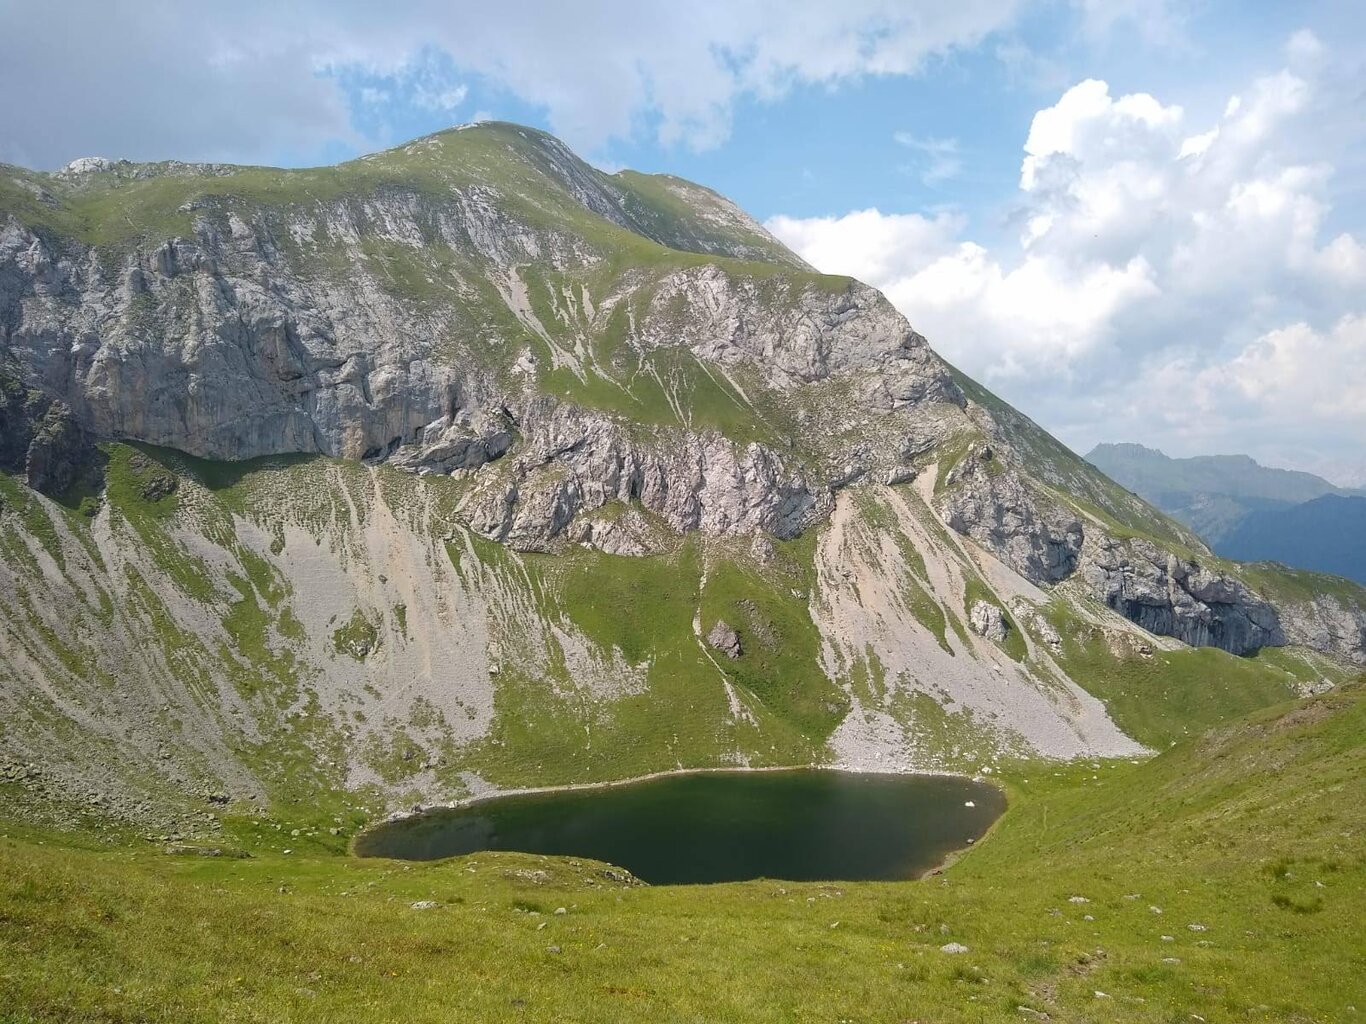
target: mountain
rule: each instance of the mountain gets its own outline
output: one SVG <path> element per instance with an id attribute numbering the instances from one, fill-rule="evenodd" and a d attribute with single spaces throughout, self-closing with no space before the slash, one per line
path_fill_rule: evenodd
<path id="1" fill-rule="evenodd" d="M 817 274 L 722 196 L 672 177 L 596 171 L 544 132 L 493 122 L 456 129 L 335 167 L 295 170 L 84 159 L 55 174 L 0 168 L 0 719 L 0 813 L 57 823 L 141 822 L 174 835 L 217 829 L 237 815 L 362 815 L 505 788 L 619 778 L 678 767 L 807 763 L 970 771 L 1004 758 L 1133 757 L 1238 714 L 1345 678 L 1366 660 L 1366 590 L 1341 580 L 1218 559 L 1193 532 L 1122 488 L 939 357 L 879 292 L 852 279 Z"/>
<path id="2" fill-rule="evenodd" d="M 1220 546 L 1252 512 L 1282 510 L 1327 495 L 1356 494 L 1310 473 L 1265 467 L 1246 455 L 1204 456 L 1175 459 L 1140 444 L 1098 444 L 1086 457 L 1087 461 L 1190 528 L 1222 554 L 1238 557 Z"/>
<path id="3" fill-rule="evenodd" d="M 1279 509 L 1258 510 L 1248 515 L 1220 546 L 1221 553 L 1232 558 L 1248 561 L 1272 560 L 1296 567 L 1339 575 L 1366 584 L 1366 498 L 1330 494 L 1301 504 Z"/>

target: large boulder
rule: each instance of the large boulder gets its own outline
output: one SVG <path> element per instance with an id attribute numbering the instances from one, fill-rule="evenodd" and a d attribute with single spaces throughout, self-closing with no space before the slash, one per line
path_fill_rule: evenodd
<path id="1" fill-rule="evenodd" d="M 715 649 L 730 659 L 738 659 L 744 651 L 738 632 L 723 620 L 718 620 L 707 636 L 708 643 Z"/>
<path id="2" fill-rule="evenodd" d="M 982 600 L 976 600 L 971 608 L 969 618 L 971 627 L 977 634 L 1000 644 L 1006 640 L 1010 627 L 1002 609 L 992 603 Z"/>

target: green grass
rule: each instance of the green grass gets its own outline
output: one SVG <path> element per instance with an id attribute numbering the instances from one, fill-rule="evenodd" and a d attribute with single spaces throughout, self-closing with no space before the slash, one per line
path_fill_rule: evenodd
<path id="1" fill-rule="evenodd" d="M 251 860 L 168 856 L 154 849 L 97 851 L 59 836 L 18 829 L 0 844 L 0 1020 L 21 1021 L 717 1021 L 1020 1021 L 1022 1006 L 1063 1022 L 1310 1021 L 1348 1020 L 1362 1001 L 1366 947 L 1358 924 L 1366 915 L 1366 701 L 1359 685 L 1301 705 L 1277 708 L 1184 743 L 1149 763 L 1069 767 L 1021 763 L 1006 773 L 1011 808 L 988 836 L 942 876 L 911 883 L 796 884 L 768 881 L 700 887 L 646 887 L 627 884 L 594 862 L 492 853 L 414 866 L 329 856 L 309 837 L 316 827 L 265 835 Z M 970 949 L 957 957 L 938 951 L 951 940 Z"/>
<path id="2" fill-rule="evenodd" d="M 1351 580 L 1328 574 L 1292 568 L 1275 563 L 1246 563 L 1239 566 L 1238 573 L 1255 591 L 1274 603 L 1306 603 L 1326 596 L 1335 598 L 1349 607 L 1366 606 L 1366 588 Z"/>
<path id="3" fill-rule="evenodd" d="M 1024 661 L 1028 653 L 1027 645 L 1018 622 L 1007 610 L 1004 603 L 987 585 L 984 581 L 969 569 L 966 575 L 965 584 L 964 613 L 969 617 L 972 607 L 980 600 L 1001 608 L 1007 627 L 1006 639 L 998 645 L 1015 661 Z"/>
<path id="4" fill-rule="evenodd" d="M 6 473 L 0 472 L 0 503 L 7 504 L 17 512 L 24 531 L 39 541 L 43 549 L 50 555 L 60 568 L 64 567 L 65 562 L 57 531 L 47 511 L 36 495 L 25 484 Z"/>
<path id="5" fill-rule="evenodd" d="M 711 562 L 701 600 L 701 629 L 704 637 L 720 619 L 739 632 L 743 653 L 734 660 L 718 654 L 715 659 L 732 682 L 744 688 L 777 715 L 792 722 L 804 735 L 820 741 L 831 735 L 848 710 L 848 697 L 827 678 L 820 663 L 821 638 L 808 610 L 808 598 L 815 581 L 813 567 L 815 541 L 814 533 L 799 540 L 779 543 L 775 565 L 761 570 L 736 558 L 720 558 Z"/>
<path id="6" fill-rule="evenodd" d="M 644 557 L 617 556 L 592 552 L 574 553 L 567 556 L 532 556 L 528 561 L 532 567 L 534 585 L 554 591 L 553 604 L 592 640 L 605 649 L 618 648 L 629 663 L 640 664 L 657 652 L 674 647 L 680 637 L 692 637 L 691 618 L 697 603 L 700 553 L 698 541 L 690 538 L 674 554 Z"/>
<path id="7" fill-rule="evenodd" d="M 1316 681 L 1320 674 L 1287 660 L 1286 653 L 1269 648 L 1252 657 L 1238 657 L 1214 648 L 1183 648 L 1167 651 L 1147 642 L 1149 653 L 1140 653 L 1131 642 L 1117 641 L 1113 649 L 1103 632 L 1074 615 L 1064 600 L 1058 598 L 1046 610 L 1046 616 L 1063 638 L 1063 647 L 1056 659 L 1069 676 L 1105 703 L 1111 717 L 1122 730 L 1155 750 L 1239 715 L 1283 701 L 1293 695 L 1295 681 Z M 1318 661 L 1320 671 L 1335 672 L 1327 658 Z"/>
<path id="8" fill-rule="evenodd" d="M 790 265 L 794 263 L 791 254 L 769 237 L 737 225 L 722 227 L 699 213 L 694 203 L 699 201 L 710 207 L 722 209 L 727 201 L 701 186 L 665 175 L 645 174 L 625 169 L 612 177 L 628 191 L 626 210 L 647 233 L 674 248 L 687 249 L 704 248 L 719 251 L 735 251 L 736 247 L 759 254 L 759 258 Z M 682 198 L 678 189 L 686 191 L 691 199 Z"/>
<path id="9" fill-rule="evenodd" d="M 370 621 L 360 609 L 356 609 L 350 618 L 333 632 L 333 646 L 336 652 L 362 662 L 378 648 L 380 632 L 375 624 Z"/>
<path id="10" fill-rule="evenodd" d="M 989 1021 L 1025 1019 L 1018 1006 L 1042 1009 L 1055 1021 L 1328 1020 L 1342 1018 L 1362 969 L 1364 702 L 1360 686 L 1281 712 L 1236 716 L 1286 697 L 1292 680 L 1341 677 L 1325 658 L 1283 649 L 1240 660 L 1216 651 L 1116 649 L 1059 601 L 1049 612 L 1064 639 L 1063 665 L 1105 702 L 1121 726 L 1165 754 L 1147 764 L 1007 764 L 1011 809 L 995 830 L 942 877 L 916 884 L 815 886 L 765 882 L 683 889 L 625 887 L 594 865 L 494 854 L 411 868 L 338 856 L 366 815 L 367 795 L 342 791 L 343 742 L 295 685 L 288 648 L 299 638 L 289 593 L 267 557 L 250 552 L 229 531 L 235 509 L 252 507 L 265 523 L 285 509 L 301 523 L 347 506 L 319 478 L 376 482 L 396 515 L 423 518 L 422 487 L 456 488 L 319 460 L 226 468 L 147 450 L 110 446 L 110 512 L 169 574 L 202 572 L 167 531 L 204 527 L 238 563 L 204 598 L 221 616 L 232 650 L 211 650 L 175 622 L 157 585 L 126 565 L 128 602 L 176 676 L 211 708 L 217 694 L 209 668 L 226 659 L 245 667 L 231 678 L 260 706 L 291 704 L 233 751 L 263 784 L 271 802 L 261 817 L 228 816 L 222 844 L 252 851 L 250 860 L 166 856 L 157 845 L 94 850 L 87 838 L 1 824 L 0 829 L 0 1021 L 425 1020 Z M 807 613 L 814 536 L 783 544 L 762 572 L 739 548 L 693 536 L 668 554 L 632 559 L 577 549 L 560 556 L 523 556 L 470 536 L 447 544 L 462 575 L 500 579 L 518 604 L 517 623 L 544 617 L 644 672 L 644 689 L 606 696 L 587 693 L 563 658 L 536 674 L 514 665 L 516 635 L 498 638 L 505 655 L 488 736 L 445 754 L 452 794 L 467 769 L 503 786 L 589 781 L 746 757 L 754 765 L 818 761 L 841 696 L 815 670 L 819 644 Z M 363 756 L 398 790 L 420 769 L 415 730 L 440 726 L 429 706 L 385 724 Z M 949 714 L 923 694 L 918 706 L 892 707 L 936 749 L 993 754 L 988 724 Z M 739 628 L 747 653 L 735 663 L 707 653 L 692 629 L 699 608 L 703 633 L 719 617 Z M 52 659 L 74 669 L 82 651 L 46 640 Z M 179 480 L 174 493 L 149 500 L 145 487 L 167 473 Z M 754 719 L 732 721 L 723 678 Z M 6 500 L 6 538 L 26 528 Z M 345 523 L 369 513 L 358 489 Z M 872 665 L 855 686 L 885 689 Z M 25 793 L 13 787 L 0 806 L 22 809 Z M 947 940 L 971 947 L 961 958 L 938 952 Z M 436 899 L 436 910 L 412 911 L 418 899 Z M 528 913 L 562 905 L 566 916 Z M 925 571 L 908 553 L 909 577 Z"/>
<path id="11" fill-rule="evenodd" d="M 139 541 L 153 556 L 157 565 L 175 585 L 196 601 L 212 604 L 218 596 L 207 567 L 167 533 L 166 528 L 175 517 L 181 498 L 179 487 L 171 491 L 148 490 L 150 484 L 177 478 L 170 464 L 157 450 L 118 444 L 103 446 L 109 460 L 106 470 L 106 498 L 114 514 L 133 531 Z"/>
<path id="12" fill-rule="evenodd" d="M 701 541 L 693 536 L 669 554 L 631 558 L 578 549 L 561 555 L 526 555 L 518 561 L 526 574 L 527 594 L 544 620 L 578 631 L 603 653 L 616 652 L 629 669 L 613 668 L 616 677 L 635 673 L 640 687 L 605 693 L 587 691 L 554 645 L 546 651 L 545 671 L 529 671 L 516 659 L 506 659 L 497 677 L 494 720 L 488 735 L 458 753 L 459 763 L 504 787 L 617 779 L 680 767 L 708 767 L 735 763 L 738 755 L 753 764 L 801 764 L 821 760 L 823 739 L 838 718 L 821 703 L 842 697 L 828 682 L 814 680 L 815 665 L 800 664 L 803 655 L 812 654 L 809 618 L 803 626 L 794 613 L 806 604 L 790 597 L 784 603 L 757 581 L 727 583 L 703 596 Z M 692 629 L 700 600 L 750 599 L 771 630 L 787 629 L 796 649 L 782 652 L 756 645 L 754 659 L 766 658 L 799 671 L 797 679 L 768 681 L 759 673 L 718 667 Z M 502 575 L 515 577 L 520 570 L 507 564 L 512 557 L 496 545 L 484 544 L 477 553 Z M 723 685 L 723 671 L 740 687 L 749 718 L 733 719 Z M 519 634 L 500 639 L 503 649 L 535 641 Z M 801 573 L 802 556 L 792 555 L 790 572 Z"/>

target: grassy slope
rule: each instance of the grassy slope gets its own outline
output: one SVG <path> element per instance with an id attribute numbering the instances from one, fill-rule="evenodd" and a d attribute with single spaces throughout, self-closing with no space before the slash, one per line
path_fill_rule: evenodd
<path id="1" fill-rule="evenodd" d="M 1112 643 L 1100 632 L 1079 619 L 1065 600 L 1057 599 L 1046 610 L 1046 616 L 1064 639 L 1054 658 L 1070 677 L 1105 703 L 1112 718 L 1128 735 L 1157 750 L 1217 724 L 1294 697 L 1296 682 L 1341 682 L 1351 677 L 1352 669 L 1310 650 L 1264 648 L 1254 656 L 1238 657 L 1214 648 L 1138 649 L 1131 643 Z"/>
<path id="2" fill-rule="evenodd" d="M 270 855 L 244 860 L 174 857 L 143 851 L 95 853 L 33 835 L 0 839 L 0 1020 L 281 1021 L 613 1020 L 984 1021 L 1028 1019 L 1021 1005 L 1063 1021 L 1313 1021 L 1351 1019 L 1347 1006 L 1365 1004 L 1366 951 L 1358 925 L 1366 914 L 1366 690 L 1356 685 L 1315 700 L 1263 713 L 1177 747 L 1143 765 L 1016 767 L 1008 779 L 1013 806 L 987 839 L 940 878 L 903 884 L 789 885 L 766 881 L 698 888 L 629 888 L 587 863 L 492 853 L 409 867 L 385 861 Z M 957 957 L 938 951 L 949 940 L 970 947 Z M 436 900 L 435 909 L 411 909 L 416 900 Z"/>
<path id="3" fill-rule="evenodd" d="M 517 556 L 498 544 L 476 540 L 473 560 L 447 545 L 459 572 L 491 575 L 520 609 L 508 622 L 504 647 L 543 646 L 552 653 L 543 664 L 504 658 L 489 734 L 462 744 L 440 743 L 430 748 L 454 794 L 464 790 L 458 773 L 470 771 L 503 788 L 618 779 L 679 767 L 814 763 L 826 759 L 825 742 L 845 711 L 845 696 L 820 670 L 817 632 L 807 609 L 814 536 L 778 545 L 779 559 L 763 573 L 729 548 L 712 551 L 700 537 L 691 537 L 671 553 L 633 559 L 577 548 L 560 555 Z M 319 457 L 267 458 L 244 464 L 214 463 L 147 446 L 107 444 L 108 503 L 115 532 L 156 568 L 130 592 L 131 625 L 143 643 L 212 695 L 211 679 L 223 676 L 258 708 L 265 736 L 253 741 L 234 734 L 232 748 L 263 782 L 277 812 L 297 819 L 297 805 L 315 807 L 309 829 L 326 828 L 336 814 L 350 820 L 360 797 L 341 797 L 342 778 L 319 767 L 318 748 L 344 762 L 327 715 L 309 716 L 310 735 L 302 736 L 303 720 L 284 712 L 328 663 L 306 657 L 300 605 L 310 594 L 293 592 L 282 567 L 283 523 L 296 523 L 330 546 L 350 545 L 378 485 L 421 542 L 440 543 L 422 531 L 447 529 L 460 483 L 382 470 L 374 477 L 360 466 Z M 0 556 L 25 567 L 23 592 L 38 598 L 42 572 L 21 539 L 27 533 L 59 558 L 62 552 L 50 516 L 61 516 L 76 537 L 92 545 L 90 519 L 45 502 L 17 481 L 0 474 Z M 552 625 L 584 638 L 597 658 L 618 652 L 623 664 L 640 669 L 645 687 L 605 693 L 587 690 L 547 637 Z M 420 771 L 424 758 L 410 754 L 405 704 L 395 704 L 380 739 L 350 753 L 396 787 Z M 322 635 L 330 651 L 359 660 L 376 643 L 382 609 L 367 607 L 328 624 Z M 736 661 L 710 656 L 692 626 L 700 604 L 708 631 L 716 617 L 726 617 L 745 632 L 746 653 Z M 63 665 L 75 680 L 84 680 L 98 663 L 48 630 L 34 656 Z M 201 534 L 224 552 L 226 572 L 215 572 L 185 546 L 182 531 Z M 223 625 L 223 637 L 191 636 L 171 611 L 197 609 Z M 258 553 L 239 541 L 237 516 L 253 521 L 281 545 Z M 73 612 L 91 620 L 81 642 L 98 645 L 109 616 L 93 605 Z M 99 575 L 103 607 L 122 599 L 118 578 Z M 747 711 L 733 721 L 722 679 L 735 685 Z M 150 501 L 142 492 L 157 479 L 179 483 L 167 496 Z M 0 788 L 0 807 L 23 806 L 24 793 Z M 61 751 L 69 762 L 85 757 L 78 734 Z M 9 651 L 0 650 L 0 672 L 9 669 Z M 704 588 L 703 563 L 713 565 Z"/>

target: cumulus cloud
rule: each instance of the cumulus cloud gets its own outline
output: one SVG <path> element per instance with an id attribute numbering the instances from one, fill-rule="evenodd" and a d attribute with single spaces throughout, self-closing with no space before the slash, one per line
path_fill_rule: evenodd
<path id="1" fill-rule="evenodd" d="M 342 81 L 356 74 L 403 80 L 438 56 L 442 61 L 545 110 L 551 128 L 576 147 L 592 150 L 609 138 L 647 129 L 664 142 L 710 147 L 728 136 L 733 106 L 741 96 L 775 99 L 799 84 L 836 84 L 869 76 L 913 74 L 934 56 L 974 45 L 1012 20 L 1019 0 L 961 0 L 951 5 L 901 0 L 696 0 L 688 4 L 610 0 L 487 3 L 416 0 L 396 7 L 359 0 L 299 0 L 288 5 L 249 0 L 229 4 L 71 0 L 35 3 L 0 0 L 0 89 L 11 100 L 0 107 L 0 159 L 50 168 L 90 152 L 136 157 L 263 159 L 283 152 L 315 157 L 329 142 L 356 147 L 371 142 L 353 126 Z M 423 90 L 417 99 L 431 110 L 454 110 L 465 100 L 464 82 L 454 81 Z"/>
<path id="2" fill-rule="evenodd" d="M 961 217 L 944 211 L 930 218 L 919 214 L 884 214 L 875 208 L 836 217 L 796 218 L 778 214 L 767 222 L 768 228 L 815 266 L 846 274 L 868 282 L 883 285 L 893 281 L 908 267 L 924 264 L 951 248 L 964 223 Z"/>
<path id="3" fill-rule="evenodd" d="M 961 222 L 866 210 L 835 218 L 770 220 L 769 227 L 821 270 L 853 273 L 880 287 L 948 358 L 1004 393 L 1083 450 L 1098 440 L 1140 440 L 1184 454 L 1205 450 L 1245 451 L 1321 469 L 1361 453 L 1366 435 L 1366 373 L 1361 344 L 1366 280 L 1366 247 L 1352 232 L 1329 232 L 1335 151 L 1366 142 L 1366 126 L 1358 120 L 1354 135 L 1325 140 L 1313 133 L 1316 122 L 1346 123 L 1339 111 L 1358 97 L 1333 91 L 1323 43 L 1301 31 L 1285 47 L 1295 65 L 1258 78 L 1230 99 L 1214 123 L 1193 123 L 1182 106 L 1142 92 L 1115 96 L 1103 80 L 1081 81 L 1034 115 L 1024 141 L 1012 240 L 990 246 L 962 237 Z"/>

